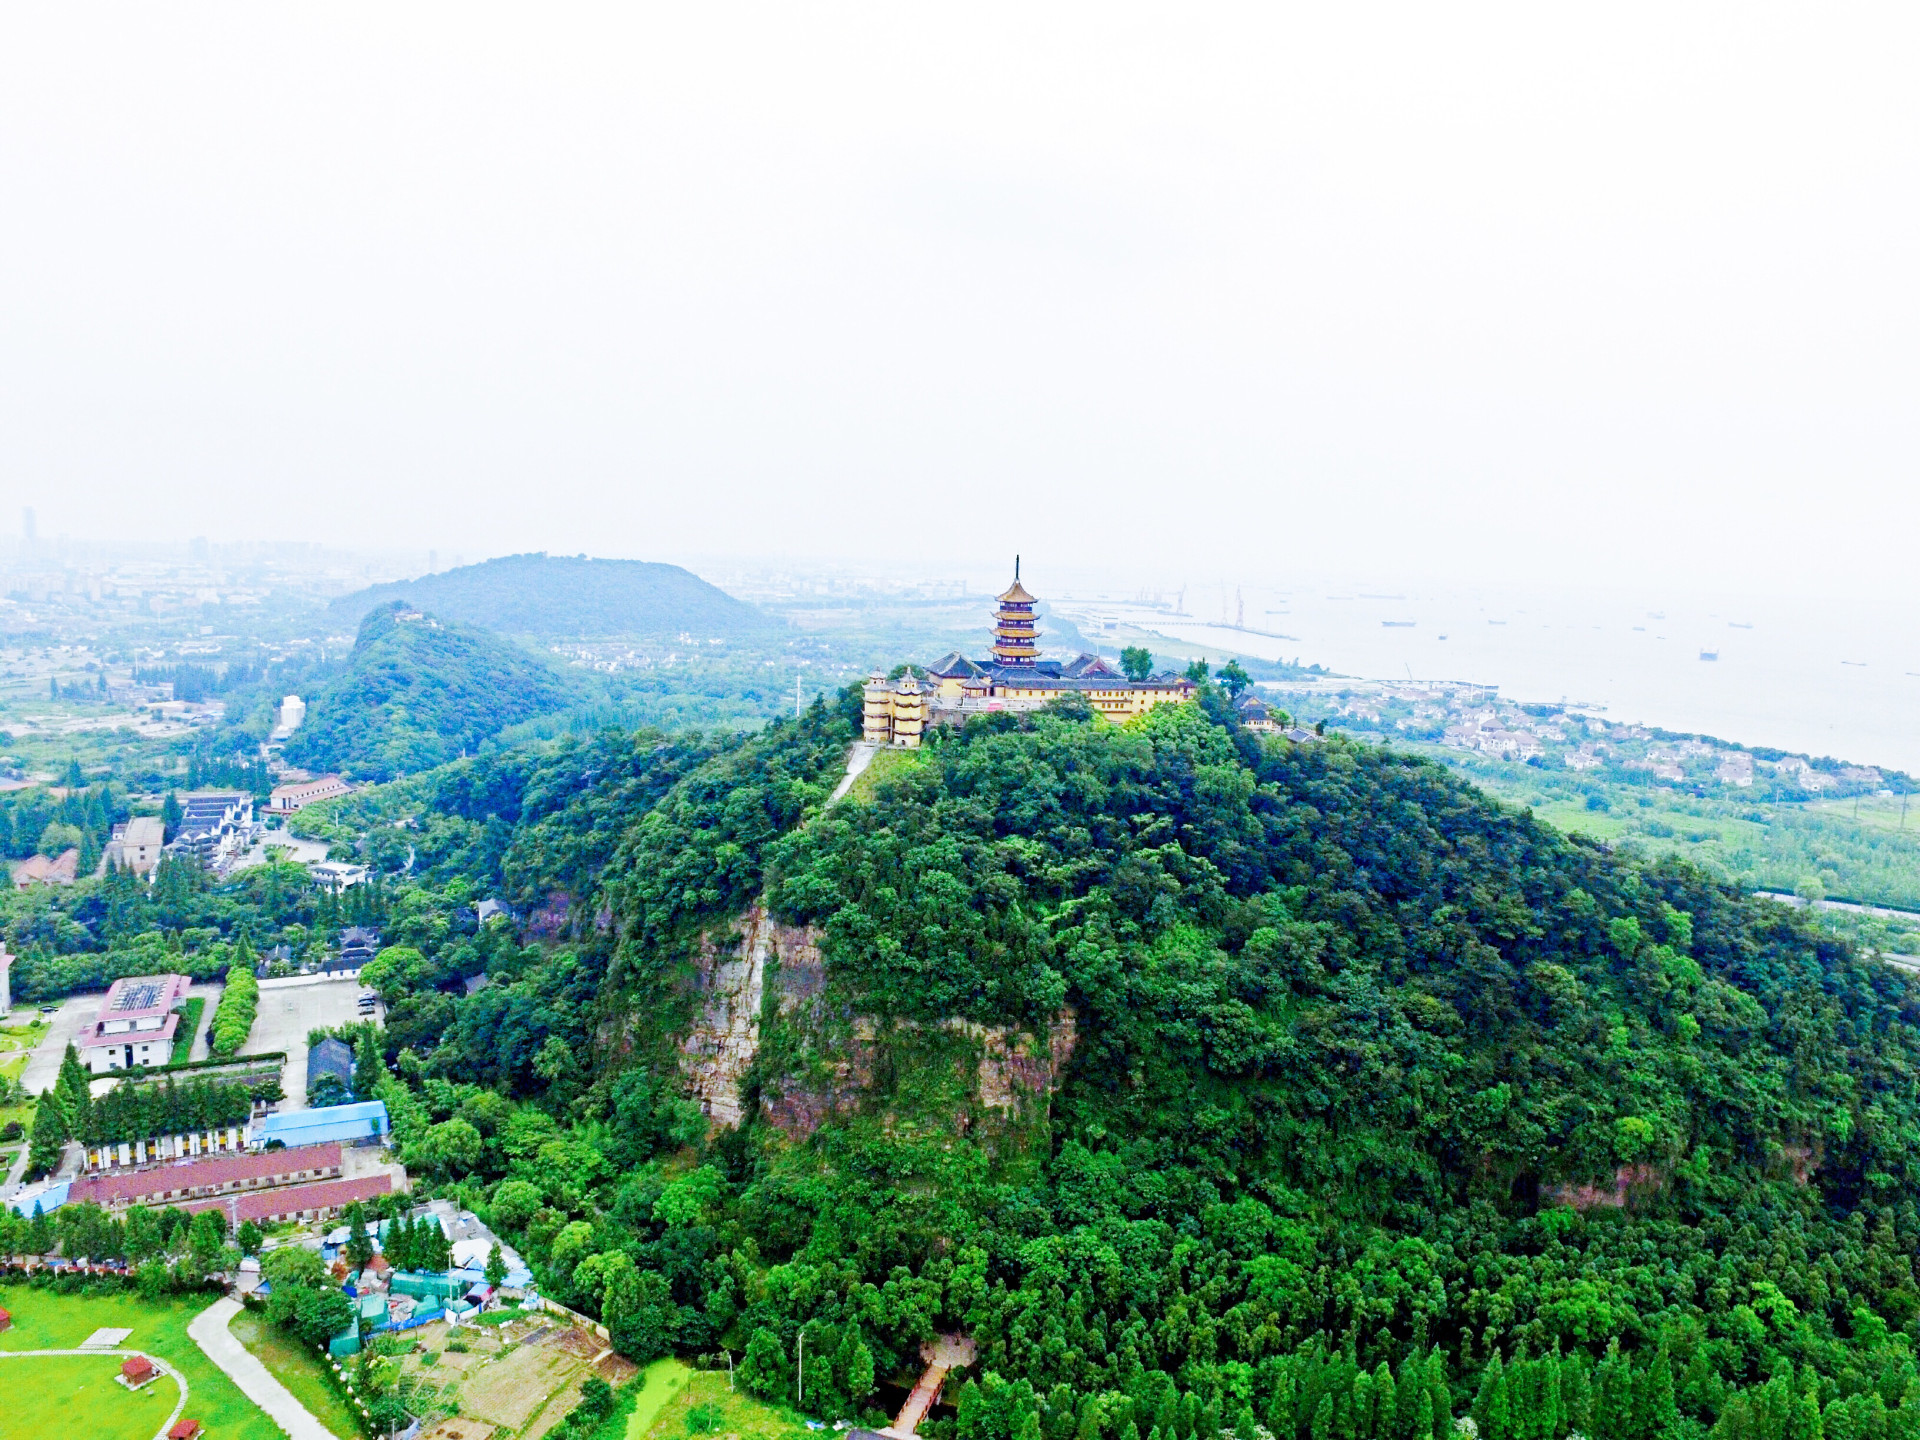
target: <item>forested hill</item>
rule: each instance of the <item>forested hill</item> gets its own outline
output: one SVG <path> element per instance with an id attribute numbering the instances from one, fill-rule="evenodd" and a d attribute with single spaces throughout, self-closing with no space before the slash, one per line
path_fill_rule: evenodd
<path id="1" fill-rule="evenodd" d="M 383 779 L 436 767 L 469 752 L 506 727 L 562 707 L 576 698 L 577 683 L 535 656 L 490 632 L 421 613 L 400 602 L 390 602 L 365 616 L 345 668 L 311 700 L 304 723 L 286 744 L 287 759 L 313 770 L 339 770 L 357 778 Z"/>
<path id="2" fill-rule="evenodd" d="M 523 553 L 406 581 L 378 585 L 337 599 L 330 607 L 335 614 L 356 620 L 376 607 L 401 600 L 440 616 L 507 633 L 544 636 L 651 635 L 691 634 L 700 639 L 746 637 L 775 628 L 769 617 L 677 565 Z"/>
<path id="3" fill-rule="evenodd" d="M 928 1440 L 1446 1440 L 1469 1414 L 1483 1439 L 1915 1440 L 1920 1434 L 1915 1271 L 1920 989 L 1781 906 L 1561 835 L 1412 756 L 1343 740 L 1300 746 L 1243 732 L 1215 692 L 1117 728 L 1082 711 L 980 717 L 914 755 L 889 751 L 847 799 L 826 807 L 860 712 L 854 691 L 748 738 L 615 734 L 474 760 L 316 808 L 315 820 L 360 830 L 370 855 L 417 846 L 411 878 L 380 898 L 390 946 L 364 976 L 388 1001 L 382 1095 L 410 1173 L 471 1202 L 531 1260 L 545 1294 L 604 1319 L 623 1354 L 734 1352 L 741 1386 L 786 1402 L 804 1327 L 809 1414 L 877 1420 L 873 1381 L 910 1382 L 931 1333 L 964 1330 L 980 1353 Z M 522 906 L 522 929 L 475 921 L 470 900 L 491 892 Z M 693 1102 L 731 1084 L 740 1123 L 711 1126 Z"/>
<path id="4" fill-rule="evenodd" d="M 1920 1386 L 1913 1383 L 1920 995 L 1913 981 L 1675 862 L 1652 867 L 1564 837 L 1408 756 L 1340 741 L 1302 747 L 1245 734 L 1213 697 L 1118 729 L 1074 713 L 980 720 L 896 769 L 872 794 L 765 837 L 777 807 L 760 768 L 696 771 L 635 827 L 609 874 L 621 932 L 602 1011 L 625 1031 L 630 1081 L 657 1095 L 680 1083 L 674 1044 L 700 1008 L 696 937 L 762 888 L 777 917 L 818 938 L 824 990 L 769 999 L 762 1045 L 743 1081 L 748 1118 L 711 1147 L 710 1240 L 630 1219 L 683 1160 L 656 1159 L 662 1179 L 608 1183 L 592 1240 L 653 1262 L 689 1243 L 713 1259 L 673 1280 L 682 1343 L 703 1344 L 715 1323 L 767 1353 L 810 1322 L 808 1351 L 856 1333 L 903 1363 L 929 1327 L 969 1330 L 983 1357 L 958 1413 L 961 1440 L 1278 1434 L 1284 1440 L 1439 1435 L 1470 1409 L 1489 1440 L 1702 1434 L 1826 1435 L 1916 1434 Z M 1016 1052 L 1059 1061 L 1037 1122 L 996 1124 L 970 1082 L 998 1035 Z M 526 1233 L 558 1291 L 591 1306 L 562 1249 Z"/>

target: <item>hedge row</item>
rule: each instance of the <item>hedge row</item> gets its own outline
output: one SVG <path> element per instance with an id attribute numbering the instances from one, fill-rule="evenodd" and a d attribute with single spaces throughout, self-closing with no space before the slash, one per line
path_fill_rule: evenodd
<path id="1" fill-rule="evenodd" d="M 258 981 L 250 968 L 236 964 L 228 973 L 227 983 L 210 1030 L 209 1043 L 211 1054 L 218 1057 L 233 1056 L 247 1040 L 256 1017 L 259 999 Z"/>

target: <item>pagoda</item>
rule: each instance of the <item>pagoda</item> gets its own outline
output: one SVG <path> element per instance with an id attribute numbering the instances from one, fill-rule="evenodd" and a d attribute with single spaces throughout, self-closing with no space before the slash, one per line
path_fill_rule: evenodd
<path id="1" fill-rule="evenodd" d="M 1017 555 L 1013 584 L 997 597 L 998 605 L 992 651 L 996 666 L 1032 667 L 1038 658 L 1034 609 L 1037 599 L 1023 588 L 1019 577 L 1020 563 Z"/>

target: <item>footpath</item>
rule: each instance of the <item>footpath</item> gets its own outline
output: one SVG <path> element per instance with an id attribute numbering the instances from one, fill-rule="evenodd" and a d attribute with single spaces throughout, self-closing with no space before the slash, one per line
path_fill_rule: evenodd
<path id="1" fill-rule="evenodd" d="M 229 1332 L 229 1322 L 243 1307 L 231 1297 L 221 1299 L 190 1321 L 188 1334 L 214 1364 L 229 1376 L 246 1396 L 261 1408 L 292 1440 L 337 1440 L 333 1433 L 317 1419 Z"/>

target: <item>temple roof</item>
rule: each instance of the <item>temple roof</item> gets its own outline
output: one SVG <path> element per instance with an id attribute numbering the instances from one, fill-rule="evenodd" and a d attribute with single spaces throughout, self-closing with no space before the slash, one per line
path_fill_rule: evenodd
<path id="1" fill-rule="evenodd" d="M 968 678 L 982 673 L 979 665 L 955 651 L 950 653 L 926 668 L 931 676 L 942 678 Z"/>
<path id="2" fill-rule="evenodd" d="M 1009 588 L 996 598 L 1002 604 L 1036 603 L 1036 597 L 1027 592 L 1017 577 Z"/>

